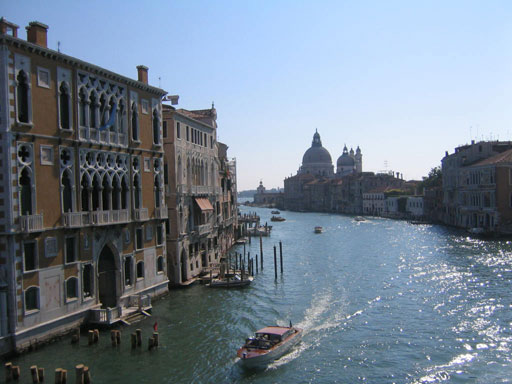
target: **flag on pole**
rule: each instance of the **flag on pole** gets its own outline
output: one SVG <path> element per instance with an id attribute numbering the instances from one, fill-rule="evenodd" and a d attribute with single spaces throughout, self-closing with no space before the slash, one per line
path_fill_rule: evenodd
<path id="1" fill-rule="evenodd" d="M 108 121 L 107 121 L 105 125 L 101 126 L 99 129 L 99 131 L 103 131 L 109 129 L 115 124 L 115 120 L 117 107 L 117 103 L 114 103 L 112 108 L 110 112 L 110 116 Z"/>

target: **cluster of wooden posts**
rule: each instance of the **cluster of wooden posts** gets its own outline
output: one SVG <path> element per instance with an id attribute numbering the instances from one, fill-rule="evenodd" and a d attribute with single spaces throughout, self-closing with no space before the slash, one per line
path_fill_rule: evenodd
<path id="1" fill-rule="evenodd" d="M 135 349 L 142 346 L 142 333 L 141 329 L 136 329 L 136 332 L 131 334 L 131 349 Z M 154 331 L 152 336 L 148 338 L 148 350 L 158 347 L 159 343 L 159 336 L 158 332 Z M 117 332 L 116 341 L 117 339 L 117 344 L 120 344 L 120 331 L 114 331 L 112 332 Z M 114 340 L 112 345 L 114 346 Z"/>
<path id="2" fill-rule="evenodd" d="M 80 364 L 75 367 L 75 372 L 76 376 L 75 383 L 80 384 L 91 384 L 90 368 L 82 364 Z M 5 364 L 5 382 L 19 381 L 21 373 L 19 366 L 15 366 L 9 362 Z M 32 383 L 43 383 L 45 378 L 45 372 L 44 368 L 34 365 L 30 367 Z M 55 384 L 66 384 L 68 380 L 68 374 L 67 370 L 58 367 L 55 371 Z"/>
<path id="3" fill-rule="evenodd" d="M 248 276 L 254 276 L 254 272 L 259 273 L 259 267 L 263 272 L 264 266 L 263 249 L 262 242 L 262 238 L 260 235 L 260 263 L 258 266 L 258 256 L 251 258 L 250 252 L 247 252 L 247 258 L 246 255 L 246 245 L 244 244 L 243 254 L 241 253 L 239 254 L 235 253 L 234 261 L 235 263 L 235 270 L 239 270 L 239 266 L 241 271 L 245 271 L 246 265 L 247 265 Z M 283 249 L 282 242 L 280 240 L 279 245 L 280 272 L 283 275 Z M 278 276 L 277 257 L 277 248 L 275 244 L 273 248 L 274 252 L 274 264 L 275 280 Z"/>

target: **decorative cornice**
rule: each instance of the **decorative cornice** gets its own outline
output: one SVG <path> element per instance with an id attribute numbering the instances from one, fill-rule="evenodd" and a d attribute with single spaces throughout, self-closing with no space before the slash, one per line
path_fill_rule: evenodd
<path id="1" fill-rule="evenodd" d="M 97 75 L 116 81 L 124 83 L 130 86 L 156 95 L 162 97 L 168 93 L 165 90 L 145 84 L 136 80 L 123 76 L 98 66 L 44 47 L 33 44 L 19 38 L 16 38 L 9 35 L 0 35 L 0 44 L 5 44 L 28 51 L 28 52 L 66 64 L 71 65 L 81 70 L 88 71 Z"/>

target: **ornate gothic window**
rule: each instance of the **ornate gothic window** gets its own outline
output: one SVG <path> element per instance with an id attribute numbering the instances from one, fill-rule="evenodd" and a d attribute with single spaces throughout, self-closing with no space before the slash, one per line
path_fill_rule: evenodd
<path id="1" fill-rule="evenodd" d="M 87 111 L 87 97 L 86 92 L 84 88 L 80 88 L 79 101 L 79 112 L 80 126 L 85 127 L 87 122 L 86 123 Z"/>
<path id="2" fill-rule="evenodd" d="M 97 119 L 97 109 L 98 105 L 97 102 L 97 98 L 94 92 L 92 92 L 89 99 L 89 124 L 90 128 L 98 128 Z"/>
<path id="3" fill-rule="evenodd" d="M 131 115 L 132 135 L 132 139 L 133 141 L 137 141 L 139 140 L 139 136 L 138 117 L 137 104 L 133 102 L 131 110 Z"/>
<path id="4" fill-rule="evenodd" d="M 16 79 L 17 81 L 17 85 L 16 89 L 17 93 L 17 113 L 18 121 L 24 123 L 29 123 L 29 94 L 28 77 L 24 70 L 20 70 Z"/>
<path id="5" fill-rule="evenodd" d="M 67 213 L 68 212 L 72 212 L 73 208 L 72 200 L 73 198 L 72 191 L 72 187 L 71 180 L 69 174 L 67 170 L 63 172 L 61 179 L 61 186 L 62 194 L 61 192 L 62 200 L 62 204 L 63 212 Z"/>
<path id="6" fill-rule="evenodd" d="M 71 124 L 70 117 L 71 113 L 70 104 L 70 97 L 68 87 L 66 83 L 62 82 L 59 88 L 59 115 L 60 125 L 61 129 L 71 129 Z"/>

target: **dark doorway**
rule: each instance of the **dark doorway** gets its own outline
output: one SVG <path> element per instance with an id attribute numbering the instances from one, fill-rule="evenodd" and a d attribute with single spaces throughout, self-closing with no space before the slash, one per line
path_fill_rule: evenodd
<path id="1" fill-rule="evenodd" d="M 187 256 L 185 250 L 182 250 L 181 257 L 181 280 L 182 282 L 186 282 L 187 278 Z"/>
<path id="2" fill-rule="evenodd" d="M 99 298 L 103 308 L 112 308 L 117 306 L 116 283 L 116 264 L 112 250 L 107 246 L 104 247 L 99 257 L 98 265 L 99 281 Z"/>

